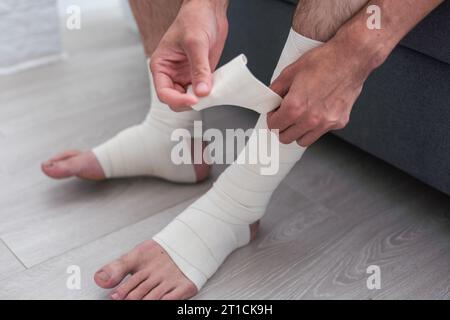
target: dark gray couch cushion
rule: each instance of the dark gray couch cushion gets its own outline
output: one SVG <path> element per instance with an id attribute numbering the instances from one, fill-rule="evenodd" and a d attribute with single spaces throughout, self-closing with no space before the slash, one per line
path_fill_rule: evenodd
<path id="1" fill-rule="evenodd" d="M 417 51 L 430 56 L 444 62 L 450 64 L 450 1 L 445 1 L 404 38 L 401 45 Z"/>
<path id="2" fill-rule="evenodd" d="M 450 85 L 450 64 L 446 63 L 400 45 L 383 66 L 374 72 L 366 83 L 362 94 L 353 110 L 349 126 L 344 130 L 335 132 L 340 137 L 370 153 L 375 155 L 425 182 L 450 195 Z M 249 67 L 263 82 L 268 83 L 283 46 L 288 33 L 293 7 L 288 1 L 270 0 L 232 0 L 230 4 L 230 34 L 224 53 L 222 62 L 226 62 L 243 52 L 249 57 Z"/>
<path id="3" fill-rule="evenodd" d="M 369 78 L 361 95 L 353 109 L 349 125 L 343 130 L 334 132 L 339 136 L 378 157 L 383 159 L 406 172 L 450 195 L 450 65 L 404 47 L 398 47 L 392 54 L 383 66 L 376 70 Z"/>
<path id="4" fill-rule="evenodd" d="M 401 45 L 450 64 L 450 1 L 445 1 L 441 5 L 411 31 L 401 43 Z M 295 5 L 300 1 L 296 0 L 273 0 L 290 3 Z"/>
<path id="5" fill-rule="evenodd" d="M 293 13 L 293 8 L 291 4 L 286 2 L 275 0 L 230 0 L 229 21 L 230 29 L 228 41 L 223 53 L 221 61 L 222 65 L 243 52 L 250 58 L 248 64 L 250 69 L 255 75 L 255 76 L 266 84 L 269 84 L 271 74 L 277 63 L 290 29 L 291 23 L 291 17 Z"/>

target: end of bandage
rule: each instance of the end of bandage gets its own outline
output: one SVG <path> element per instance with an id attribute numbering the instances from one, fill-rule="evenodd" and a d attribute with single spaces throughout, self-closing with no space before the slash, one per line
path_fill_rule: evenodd
<path id="1" fill-rule="evenodd" d="M 195 110 L 199 111 L 216 106 L 225 105 L 231 105 L 246 108 L 264 114 L 274 110 L 280 105 L 282 98 L 256 78 L 247 67 L 247 57 L 243 54 L 241 54 L 231 61 L 215 71 L 213 75 L 213 88 L 208 96 L 199 98 L 199 102 L 191 108 Z M 190 94 L 195 95 L 191 86 L 189 86 L 187 92 Z"/>

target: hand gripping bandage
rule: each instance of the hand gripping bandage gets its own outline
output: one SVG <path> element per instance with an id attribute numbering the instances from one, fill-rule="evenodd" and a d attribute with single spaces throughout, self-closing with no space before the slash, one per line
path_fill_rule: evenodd
<path id="1" fill-rule="evenodd" d="M 209 95 L 199 100 L 196 105 L 192 106 L 193 109 L 199 111 L 219 105 L 230 105 L 237 106 L 253 110 L 261 114 L 266 114 L 280 105 L 282 98 L 266 86 L 255 77 L 246 66 L 247 60 L 245 55 L 241 54 L 225 65 L 214 72 L 213 77 L 213 87 Z M 188 93 L 194 95 L 191 85 L 188 89 Z"/>
<path id="2" fill-rule="evenodd" d="M 279 146 L 279 171 L 273 175 L 261 175 L 262 164 L 237 164 L 236 162 L 229 166 L 214 184 L 212 188 L 183 212 L 164 229 L 152 238 L 164 248 L 183 273 L 200 289 L 213 274 L 232 251 L 248 243 L 250 239 L 249 225 L 259 220 L 263 215 L 273 192 L 295 164 L 301 157 L 305 149 L 294 143 L 287 145 L 279 144 L 277 136 L 269 135 L 270 139 L 275 139 Z M 212 93 L 207 97 L 201 99 L 197 105 L 193 106 L 193 110 L 201 110 L 218 105 L 236 105 L 251 109 L 261 113 L 255 129 L 267 129 L 266 114 L 279 106 L 281 98 L 255 78 L 246 67 L 246 58 L 241 55 L 215 72 Z M 273 77 L 277 77 L 285 67 L 294 62 L 305 52 L 321 44 L 321 43 L 304 37 L 291 30 Z M 237 158 L 244 156 L 257 141 L 258 130 L 254 130 L 246 146 Z"/>
<path id="3" fill-rule="evenodd" d="M 187 129 L 191 133 L 190 137 L 183 138 L 182 143 L 186 146 L 184 150 L 190 150 L 191 139 L 194 128 L 194 121 L 202 120 L 200 112 L 190 111 L 179 113 L 173 111 L 159 100 L 154 89 L 152 78 L 150 76 L 151 107 L 146 119 L 140 124 L 124 130 L 111 139 L 92 150 L 100 164 L 107 178 L 113 178 L 139 176 L 156 176 L 170 181 L 184 183 L 192 183 L 197 182 L 193 164 L 174 164 L 171 159 L 171 151 L 178 142 L 172 141 L 171 136 L 174 130 L 181 128 Z M 201 139 L 201 136 L 194 139 Z"/>

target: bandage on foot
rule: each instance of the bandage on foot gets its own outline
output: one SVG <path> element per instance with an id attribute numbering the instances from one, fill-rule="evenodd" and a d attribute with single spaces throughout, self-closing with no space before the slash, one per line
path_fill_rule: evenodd
<path id="1" fill-rule="evenodd" d="M 174 146 L 181 143 L 187 146 L 182 150 L 191 150 L 194 143 L 201 143 L 201 137 L 193 137 L 194 121 L 201 121 L 202 117 L 199 111 L 190 111 L 179 113 L 174 112 L 166 105 L 159 101 L 154 89 L 153 82 L 150 76 L 151 96 L 151 109 L 144 122 L 124 130 L 108 141 L 92 150 L 99 162 L 107 178 L 113 178 L 143 176 L 150 176 L 159 177 L 170 181 L 182 183 L 193 183 L 205 179 L 209 172 L 209 166 L 203 163 L 194 165 L 194 161 L 184 164 L 175 164 L 171 158 L 171 153 Z M 171 141 L 172 132 L 178 129 L 186 129 L 192 134 L 181 141 Z"/>
<path id="2" fill-rule="evenodd" d="M 262 175 L 262 168 L 267 164 L 240 164 L 234 163 L 228 167 L 205 195 L 196 201 L 153 238 L 157 242 L 161 245 L 184 274 L 200 289 L 213 274 L 232 251 L 247 244 L 250 238 L 248 226 L 261 218 L 264 214 L 273 192 L 306 150 L 295 143 L 287 145 L 280 144 L 276 135 L 270 135 L 266 147 L 275 143 L 279 148 L 279 171 L 272 175 Z M 201 99 L 197 105 L 193 106 L 193 110 L 202 110 L 213 106 L 227 104 L 245 107 L 262 113 L 246 146 L 239 156 L 247 154 L 258 141 L 257 133 L 262 129 L 268 130 L 266 114 L 279 106 L 281 98 L 255 78 L 247 68 L 245 57 L 239 56 L 215 72 L 211 96 Z M 280 74 L 283 69 L 300 58 L 303 53 L 321 44 L 321 43 L 304 37 L 291 30 L 272 80 Z"/>

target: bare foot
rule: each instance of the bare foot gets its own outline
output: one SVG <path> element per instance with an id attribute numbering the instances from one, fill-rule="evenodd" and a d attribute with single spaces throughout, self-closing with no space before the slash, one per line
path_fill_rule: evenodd
<path id="1" fill-rule="evenodd" d="M 94 279 L 99 286 L 105 289 L 110 289 L 116 287 L 111 294 L 111 299 L 118 300 L 180 300 L 190 298 L 197 294 L 197 287 L 188 279 L 184 275 L 161 246 L 153 240 L 149 240 L 140 244 L 119 259 L 103 267 L 95 274 Z M 259 221 L 250 226 L 251 236 L 251 241 L 255 238 L 259 225 Z M 124 281 L 123 281 L 127 275 L 132 275 Z"/>
<path id="2" fill-rule="evenodd" d="M 48 176 L 55 179 L 61 179 L 75 176 L 84 179 L 97 181 L 105 179 L 105 175 L 101 166 L 96 157 L 92 151 L 87 151 L 83 152 L 79 151 L 67 151 L 53 157 L 41 165 L 42 171 Z"/>
<path id="3" fill-rule="evenodd" d="M 101 166 L 95 155 L 92 151 L 84 151 L 84 152 L 72 150 L 57 155 L 42 164 L 41 167 L 42 171 L 48 176 L 55 179 L 62 179 L 76 176 L 79 178 L 89 180 L 98 181 L 106 179 L 105 175 Z M 208 178 L 211 170 L 211 166 L 205 163 L 200 164 L 193 165 L 198 183 Z M 203 148 L 204 149 L 206 145 L 204 143 Z"/>

